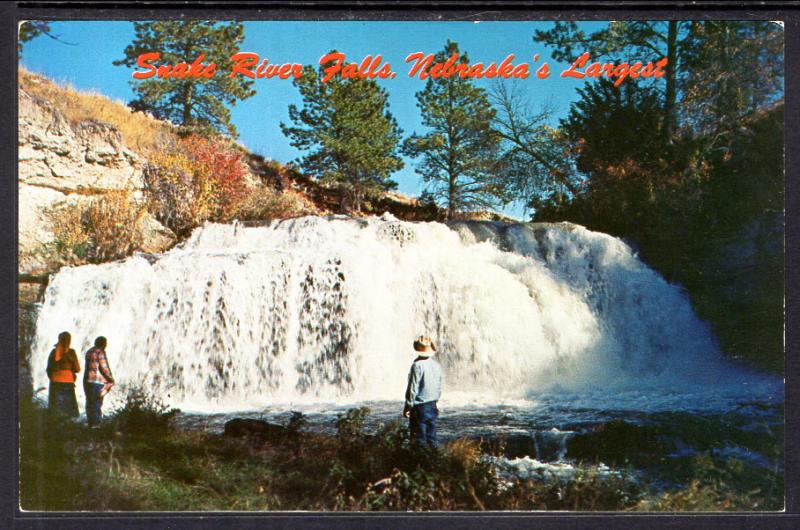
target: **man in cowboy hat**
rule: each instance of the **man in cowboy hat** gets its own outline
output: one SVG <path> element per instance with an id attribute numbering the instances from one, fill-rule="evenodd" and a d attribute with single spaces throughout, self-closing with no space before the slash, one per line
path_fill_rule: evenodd
<path id="1" fill-rule="evenodd" d="M 435 447 L 437 443 L 436 434 L 436 422 L 438 418 L 437 402 L 441 395 L 442 381 L 442 371 L 440 365 L 430 357 L 437 351 L 430 337 L 420 336 L 413 343 L 414 349 L 418 352 L 418 356 L 411 365 L 405 399 L 404 416 L 408 417 L 412 439 L 418 443 Z"/>

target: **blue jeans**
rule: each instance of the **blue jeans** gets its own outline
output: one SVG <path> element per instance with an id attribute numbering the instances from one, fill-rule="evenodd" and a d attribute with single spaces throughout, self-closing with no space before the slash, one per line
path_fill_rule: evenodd
<path id="1" fill-rule="evenodd" d="M 438 410 L 436 401 L 433 401 L 413 406 L 409 416 L 409 423 L 412 441 L 421 444 L 425 444 L 435 448 L 438 444 L 436 436 L 436 425 L 438 417 Z"/>
<path id="2" fill-rule="evenodd" d="M 90 426 L 100 425 L 102 417 L 102 410 L 103 396 L 100 395 L 104 385 L 91 383 L 84 383 L 84 388 L 86 399 L 86 412 L 88 424 Z"/>

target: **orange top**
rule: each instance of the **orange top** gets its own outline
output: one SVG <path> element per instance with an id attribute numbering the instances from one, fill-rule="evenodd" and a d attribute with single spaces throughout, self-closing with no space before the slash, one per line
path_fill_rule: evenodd
<path id="1" fill-rule="evenodd" d="M 70 370 L 58 370 L 60 371 L 53 372 L 50 378 L 51 382 L 74 383 L 76 379 L 75 373 Z"/>
<path id="2" fill-rule="evenodd" d="M 76 380 L 76 373 L 81 370 L 77 355 L 75 351 L 71 349 L 64 353 L 58 347 L 52 351 L 48 360 L 47 372 L 51 382 L 68 383 L 74 383 Z"/>

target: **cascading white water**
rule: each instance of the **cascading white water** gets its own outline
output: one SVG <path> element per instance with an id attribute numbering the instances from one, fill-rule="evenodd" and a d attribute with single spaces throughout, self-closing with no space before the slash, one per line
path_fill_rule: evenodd
<path id="1" fill-rule="evenodd" d="M 108 337 L 110 363 L 120 384 L 141 384 L 170 403 L 188 410 L 238 410 L 278 403 L 337 402 L 402 398 L 409 364 L 413 360 L 412 339 L 423 332 L 434 337 L 445 372 L 447 394 L 479 401 L 520 398 L 545 388 L 714 384 L 726 372 L 711 334 L 695 316 L 686 295 L 643 264 L 623 241 L 573 225 L 504 225 L 496 223 L 408 223 L 387 216 L 367 219 L 305 217 L 260 227 L 209 224 L 195 231 L 186 243 L 160 256 L 135 256 L 118 263 L 62 269 L 50 282 L 38 319 L 32 363 L 36 387 L 46 386 L 45 361 L 60 330 L 72 332 L 74 348 L 86 351 L 97 334 Z"/>

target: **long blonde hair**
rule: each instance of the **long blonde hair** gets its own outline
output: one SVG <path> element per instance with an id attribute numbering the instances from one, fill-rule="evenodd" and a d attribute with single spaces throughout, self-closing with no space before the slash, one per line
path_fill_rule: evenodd
<path id="1" fill-rule="evenodd" d="M 57 363 L 61 359 L 64 354 L 68 352 L 70 347 L 71 341 L 71 336 L 69 332 L 64 331 L 58 335 L 58 341 L 55 347 L 55 354 L 54 359 Z"/>

